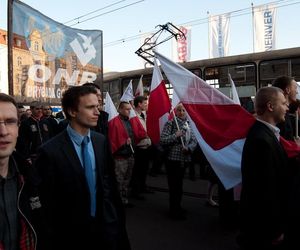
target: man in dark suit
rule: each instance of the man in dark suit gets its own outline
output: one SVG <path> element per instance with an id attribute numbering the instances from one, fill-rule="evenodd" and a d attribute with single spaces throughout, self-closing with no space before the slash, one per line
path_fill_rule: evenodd
<path id="1" fill-rule="evenodd" d="M 284 224 L 286 217 L 286 212 L 288 192 L 287 187 L 287 156 L 279 140 L 279 130 L 275 125 L 282 122 L 288 109 L 286 100 L 281 89 L 274 87 L 264 87 L 259 90 L 255 98 L 255 107 L 257 115 L 257 119 L 247 136 L 243 150 L 241 167 L 242 173 L 241 214 L 241 226 L 238 241 L 242 249 L 260 249 L 264 250 L 268 249 L 278 249 L 283 242 L 284 236 Z"/>
<path id="2" fill-rule="evenodd" d="M 50 249 L 70 249 L 74 250 L 85 249 L 126 250 L 130 248 L 125 226 L 124 214 L 121 201 L 113 173 L 111 154 L 108 147 L 107 138 L 89 129 L 96 126 L 99 114 L 96 90 L 88 86 L 77 86 L 68 89 L 64 94 L 62 100 L 62 106 L 69 123 L 66 129 L 40 148 L 36 166 L 42 179 L 40 187 L 41 201 L 45 209 L 49 227 L 49 240 L 48 244 Z"/>

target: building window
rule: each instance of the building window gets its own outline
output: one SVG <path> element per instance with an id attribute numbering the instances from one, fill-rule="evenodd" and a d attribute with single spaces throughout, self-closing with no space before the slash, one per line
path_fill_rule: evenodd
<path id="1" fill-rule="evenodd" d="M 36 40 L 34 43 L 34 49 L 35 51 L 39 51 L 39 44 Z"/>
<path id="2" fill-rule="evenodd" d="M 16 45 L 17 47 L 21 47 L 21 40 L 17 39 L 16 41 Z"/>
<path id="3" fill-rule="evenodd" d="M 17 57 L 17 66 L 21 66 L 22 64 L 22 59 L 19 55 L 19 57 Z"/>

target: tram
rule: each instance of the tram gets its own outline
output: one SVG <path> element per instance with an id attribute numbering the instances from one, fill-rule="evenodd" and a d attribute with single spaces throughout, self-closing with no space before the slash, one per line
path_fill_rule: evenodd
<path id="1" fill-rule="evenodd" d="M 218 89 L 227 96 L 230 96 L 230 83 L 228 77 L 229 72 L 236 86 L 237 90 L 242 106 L 246 108 L 249 112 L 253 112 L 253 98 L 257 90 L 261 87 L 270 85 L 274 79 L 281 75 L 293 76 L 298 83 L 300 80 L 300 47 L 285 49 L 231 56 L 218 58 L 193 61 L 180 64 L 184 67 L 200 77 L 213 87 Z M 113 99 L 114 103 L 118 103 L 121 96 L 131 79 L 132 80 L 134 91 L 142 74 L 143 76 L 144 89 L 149 89 L 151 83 L 153 67 L 143 69 L 113 73 L 108 75 L 104 74 L 103 89 L 104 93 L 108 91 Z M 166 77 L 163 75 L 166 82 L 166 88 L 171 98 L 172 95 L 172 89 Z"/>

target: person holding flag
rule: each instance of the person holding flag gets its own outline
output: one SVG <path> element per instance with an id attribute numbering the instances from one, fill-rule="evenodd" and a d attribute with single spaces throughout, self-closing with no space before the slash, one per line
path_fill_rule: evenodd
<path id="1" fill-rule="evenodd" d="M 136 145 L 135 156 L 135 162 L 133 171 L 132 182 L 132 197 L 139 199 L 143 199 L 142 193 L 153 193 L 148 188 L 147 190 L 146 181 L 147 175 L 149 167 L 149 163 L 150 159 L 149 156 L 150 152 L 151 140 L 148 136 L 146 132 L 147 132 L 146 125 L 146 112 L 148 109 L 148 99 L 143 96 L 138 96 L 134 98 L 134 105 L 136 116 L 138 119 L 139 124 L 141 124 L 145 134 L 144 138 L 138 141 Z"/>
<path id="2" fill-rule="evenodd" d="M 130 207 L 133 205 L 128 202 L 128 196 L 129 192 L 128 192 L 130 180 L 131 180 L 132 172 L 134 164 L 134 149 L 135 145 L 134 140 L 134 135 L 129 118 L 131 106 L 128 102 L 121 102 L 118 109 L 119 115 L 119 119 L 122 123 L 123 128 L 119 127 L 118 130 L 121 129 L 127 134 L 127 138 L 125 139 L 123 143 L 113 154 L 115 165 L 115 172 L 117 180 L 122 201 L 125 207 Z M 118 131 L 113 131 L 116 132 Z"/>
<path id="3" fill-rule="evenodd" d="M 185 219 L 185 210 L 181 206 L 181 202 L 183 191 L 183 179 L 185 170 L 191 163 L 191 154 L 195 149 L 197 145 L 197 141 L 188 123 L 185 109 L 182 104 L 178 104 L 175 110 L 175 114 L 174 118 L 166 123 L 164 127 L 161 135 L 160 140 L 161 145 L 166 146 L 169 148 L 167 156 L 166 167 L 168 181 L 169 191 L 169 211 L 171 219 Z"/>

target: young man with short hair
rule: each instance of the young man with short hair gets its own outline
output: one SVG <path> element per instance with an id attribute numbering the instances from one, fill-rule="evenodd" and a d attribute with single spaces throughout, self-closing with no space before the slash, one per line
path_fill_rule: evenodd
<path id="1" fill-rule="evenodd" d="M 128 250 L 130 247 L 125 227 L 124 212 L 114 176 L 112 156 L 108 147 L 107 138 L 100 134 L 91 130 L 97 123 L 99 112 L 99 107 L 96 89 L 86 86 L 76 86 L 68 89 L 64 94 L 62 100 L 63 110 L 69 123 L 65 130 L 40 148 L 39 154 L 36 163 L 37 168 L 42 180 L 40 186 L 41 198 L 47 217 L 49 237 L 52 241 L 47 242 L 51 249 L 63 250 L 68 249 L 76 250 L 83 249 Z"/>

